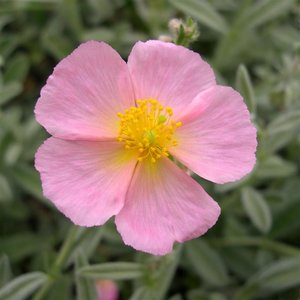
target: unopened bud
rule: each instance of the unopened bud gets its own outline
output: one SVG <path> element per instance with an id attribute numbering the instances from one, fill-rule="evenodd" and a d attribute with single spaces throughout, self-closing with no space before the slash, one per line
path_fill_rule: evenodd
<path id="1" fill-rule="evenodd" d="M 159 38 L 160 41 L 167 42 L 172 42 L 173 40 L 171 36 L 165 35 L 160 35 Z"/>
<path id="2" fill-rule="evenodd" d="M 174 18 L 170 20 L 168 24 L 169 30 L 174 33 L 177 33 L 180 29 L 181 25 L 183 24 L 182 20 L 175 18 Z"/>

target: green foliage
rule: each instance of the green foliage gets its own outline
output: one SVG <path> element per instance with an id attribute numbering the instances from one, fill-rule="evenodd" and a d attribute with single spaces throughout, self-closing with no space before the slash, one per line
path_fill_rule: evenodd
<path id="1" fill-rule="evenodd" d="M 299 0 L 67 0 L 0 0 L 0 299 L 27 299 L 42 300 L 97 299 L 95 285 L 98 280 L 115 280 L 122 299 L 141 300 L 230 300 L 281 300 L 295 300 L 300 298 L 300 173 L 300 87 Z M 34 168 L 34 155 L 39 145 L 47 138 L 47 133 L 35 122 L 33 110 L 40 91 L 57 62 L 68 54 L 83 41 L 94 39 L 109 42 L 126 60 L 132 47 L 137 40 L 155 39 L 162 35 L 186 46 L 193 42 L 190 46 L 213 66 L 220 84 L 232 86 L 242 94 L 258 130 L 257 164 L 253 172 L 242 180 L 224 185 L 214 185 L 195 177 L 222 206 L 222 214 L 216 226 L 201 238 L 175 247 L 174 252 L 164 257 L 156 257 L 137 252 L 124 245 L 111 221 L 103 227 L 87 228 L 72 227 L 69 221 L 55 209 L 51 203 L 43 197 L 40 179 Z M 173 17 L 184 21 L 174 32 L 169 32 L 168 24 Z"/>
<path id="2" fill-rule="evenodd" d="M 20 276 L 16 278 L 10 282 L 0 289 L 0 299 L 13 300 L 19 300 L 26 299 L 27 296 L 32 294 L 32 292 L 36 290 L 43 282 L 45 282 L 46 278 L 45 274 L 38 272 L 34 272 L 32 273 L 28 273 Z"/>
<path id="3" fill-rule="evenodd" d="M 110 279 L 114 280 L 131 279 L 139 278 L 143 273 L 143 266 L 139 264 L 135 263 L 125 262 L 118 262 L 114 263 L 105 263 L 97 265 L 87 266 L 83 267 L 77 271 L 79 275 L 84 277 L 98 279 Z"/>
<path id="4" fill-rule="evenodd" d="M 188 0 L 184 1 L 176 0 L 170 0 L 171 4 L 180 10 L 181 10 L 186 14 L 191 16 L 208 27 L 218 32 L 223 33 L 227 31 L 228 27 L 224 18 L 219 14 L 215 8 L 206 1 Z"/>
<path id="5" fill-rule="evenodd" d="M 245 66 L 244 65 L 240 65 L 237 71 L 236 80 L 236 84 L 235 84 L 238 91 L 240 91 L 240 92 L 244 99 L 247 105 L 249 111 L 254 115 L 255 115 L 256 111 L 256 101 L 252 84 L 249 74 Z"/>
<path id="6" fill-rule="evenodd" d="M 96 290 L 96 286 L 94 281 L 83 277 L 79 275 L 81 274 L 77 274 L 76 277 L 76 283 L 77 299 L 80 300 L 91 300 L 96 299 L 97 295 Z M 77 270 L 88 265 L 88 262 L 86 257 L 83 251 L 81 251 L 83 252 L 76 256 L 76 259 L 75 266 Z"/>

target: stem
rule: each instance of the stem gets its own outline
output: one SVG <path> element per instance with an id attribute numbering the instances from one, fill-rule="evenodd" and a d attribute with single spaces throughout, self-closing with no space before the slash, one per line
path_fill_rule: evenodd
<path id="1" fill-rule="evenodd" d="M 54 280 L 52 279 L 54 278 L 48 277 L 48 279 L 37 292 L 34 296 L 33 299 L 34 300 L 40 300 L 44 299 L 47 294 L 48 290 L 50 289 L 52 285 Z"/>
<path id="2" fill-rule="evenodd" d="M 57 257 L 52 268 L 51 269 L 51 274 L 55 276 L 59 273 L 63 267 L 64 264 L 68 258 L 69 255 L 73 248 L 77 231 L 77 227 L 75 226 L 71 226 L 67 237 Z"/>
<path id="3" fill-rule="evenodd" d="M 300 258 L 300 250 L 297 248 L 290 246 L 287 245 L 283 243 L 270 240 L 265 238 L 255 237 L 245 238 L 239 237 L 237 238 L 230 238 L 212 239 L 211 242 L 216 246 L 222 247 L 231 246 L 258 246 L 281 254 L 293 256 L 299 256 Z"/>
<path id="4" fill-rule="evenodd" d="M 67 237 L 64 242 L 56 259 L 51 269 L 50 270 L 48 279 L 43 285 L 37 292 L 33 298 L 33 300 L 40 300 L 44 299 L 52 285 L 54 281 L 61 272 L 68 257 L 74 246 L 76 239 L 75 239 L 78 227 L 74 226 L 71 226 L 68 233 Z"/>

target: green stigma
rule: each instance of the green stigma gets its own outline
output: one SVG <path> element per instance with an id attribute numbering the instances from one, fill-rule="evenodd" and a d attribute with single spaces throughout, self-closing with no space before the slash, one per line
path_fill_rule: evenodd
<path id="1" fill-rule="evenodd" d="M 154 131 L 151 130 L 146 132 L 146 136 L 150 144 L 154 144 L 155 143 L 156 135 Z"/>
<path id="2" fill-rule="evenodd" d="M 164 124 L 162 123 L 166 122 L 167 118 L 163 115 L 159 115 L 158 119 L 158 123 L 160 124 Z"/>

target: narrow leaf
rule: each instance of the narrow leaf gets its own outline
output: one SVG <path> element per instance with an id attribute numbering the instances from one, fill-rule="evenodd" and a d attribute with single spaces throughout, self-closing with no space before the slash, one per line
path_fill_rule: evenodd
<path id="1" fill-rule="evenodd" d="M 252 83 L 248 72 L 245 66 L 244 65 L 240 65 L 237 72 L 236 79 L 236 86 L 237 90 L 241 93 L 244 98 L 248 108 L 251 113 L 255 114 L 256 110 L 256 104 L 254 92 Z"/>
<path id="2" fill-rule="evenodd" d="M 16 181 L 21 187 L 32 195 L 43 201 L 47 206 L 51 206 L 48 200 L 47 202 L 43 196 L 42 197 L 42 192 L 40 179 L 38 173 L 33 168 L 28 166 L 24 164 L 20 164 L 13 167 L 11 170 L 12 175 Z"/>
<path id="3" fill-rule="evenodd" d="M 158 272 L 155 279 L 155 283 L 153 286 L 153 290 L 155 290 L 155 299 L 158 300 L 164 300 L 167 292 L 170 286 L 178 265 L 182 250 L 182 243 L 181 245 L 177 245 L 174 251 L 168 255 L 164 257 L 162 262 L 158 270 Z"/>
<path id="4" fill-rule="evenodd" d="M 77 299 L 80 300 L 96 300 L 98 299 L 96 289 L 95 283 L 93 279 L 85 278 L 77 275 L 76 277 L 76 281 Z M 76 256 L 75 267 L 77 271 L 80 267 L 88 266 L 88 262 L 86 257 L 82 252 Z"/>
<path id="5" fill-rule="evenodd" d="M 8 257 L 6 255 L 2 255 L 0 258 L 0 287 L 4 286 L 10 279 L 12 274 L 10 265 Z"/>
<path id="6" fill-rule="evenodd" d="M 186 246 L 187 254 L 189 259 L 193 266 L 197 274 L 204 280 L 210 284 L 216 286 L 223 286 L 229 283 L 229 278 L 224 263 L 218 253 L 208 245 L 205 241 L 201 240 L 196 240 L 189 242 Z"/>
<path id="7" fill-rule="evenodd" d="M 19 94 L 21 93 L 22 89 L 22 85 L 18 82 L 12 82 L 5 84 L 2 88 L 1 86 L 0 95 L 0 106 L 3 105 L 11 100 Z"/>
<path id="8" fill-rule="evenodd" d="M 186 1 L 178 0 L 169 0 L 172 5 L 178 9 L 182 11 L 187 15 L 193 17 L 201 23 L 214 30 L 221 33 L 225 33 L 228 28 L 227 24 L 225 20 L 215 9 L 211 4 L 204 0 L 200 1 L 196 0 L 184 0 Z"/>
<path id="9" fill-rule="evenodd" d="M 80 9 L 79 5 L 80 1 L 76 0 L 64 0 L 60 1 L 61 6 L 60 7 L 60 12 L 63 18 L 63 19 L 67 24 L 77 38 L 80 38 L 81 33 L 83 28 L 82 23 L 80 12 Z"/>
<path id="10" fill-rule="evenodd" d="M 273 135 L 277 134 L 278 138 L 280 134 L 285 134 L 283 133 L 294 131 L 294 132 L 300 130 L 300 108 L 292 109 L 287 112 L 281 114 L 269 124 L 266 130 L 268 135 Z"/>
<path id="11" fill-rule="evenodd" d="M 262 232 L 265 233 L 269 231 L 271 227 L 272 222 L 272 218 L 271 214 L 270 209 L 267 203 L 260 193 L 249 187 L 242 188 L 242 201 L 245 211 L 255 227 Z"/>
<path id="12" fill-rule="evenodd" d="M 30 64 L 30 62 L 28 56 L 24 54 L 19 54 L 9 60 L 7 65 L 5 74 L 4 75 L 4 81 L 6 82 L 10 82 L 14 81 L 17 82 L 22 82 L 25 78 L 26 77 L 29 70 Z"/>
<path id="13" fill-rule="evenodd" d="M 83 267 L 78 270 L 79 275 L 87 278 L 102 279 L 120 280 L 127 279 L 133 279 L 138 278 L 142 276 L 144 271 L 143 265 L 137 263 L 121 262 L 117 262 L 115 263 L 106 263 L 94 265 Z"/>
<path id="14" fill-rule="evenodd" d="M 252 29 L 265 23 L 268 21 L 272 20 L 276 17 L 285 13 L 292 8 L 296 1 L 296 0 L 261 0 L 257 1 L 255 5 L 250 6 L 250 8 L 243 20 L 243 24 L 247 24 L 248 29 Z"/>
<path id="15" fill-rule="evenodd" d="M 133 293 L 129 300 L 141 300 L 152 299 L 156 299 L 153 296 L 153 290 L 148 287 L 143 286 L 139 288 Z"/>
<path id="16" fill-rule="evenodd" d="M 6 177 L 4 177 L 1 173 L 0 175 L 0 192 L 1 190 L 0 197 L 0 203 L 3 202 L 5 202 L 11 200 L 12 198 L 13 193 L 10 185 Z"/>
<path id="17" fill-rule="evenodd" d="M 84 254 L 87 260 L 90 257 L 95 250 L 101 239 L 103 235 L 103 227 L 104 229 L 103 225 L 101 228 L 97 227 L 87 228 L 81 227 L 79 230 L 76 240 L 76 244 L 69 256 L 69 258 L 66 265 L 70 265 L 75 259 L 77 255 L 81 255 L 79 254 L 84 251 Z"/>
<path id="18" fill-rule="evenodd" d="M 260 161 L 257 165 L 254 175 L 256 178 L 263 179 L 278 178 L 287 177 L 293 175 L 297 171 L 297 167 L 292 163 L 281 158 L 277 156 L 271 156 L 266 159 L 262 161 Z"/>
<path id="19" fill-rule="evenodd" d="M 47 276 L 43 273 L 39 272 L 32 272 L 34 273 L 29 273 L 18 277 L 10 282 L 2 288 L 0 290 L 0 299 L 11 300 L 21 300 L 25 299 L 30 295 L 40 286 L 47 280 Z"/>
<path id="20" fill-rule="evenodd" d="M 248 285 L 258 287 L 259 293 L 261 295 L 270 295 L 276 292 L 283 291 L 290 288 L 294 287 L 299 286 L 300 282 L 300 262 L 299 258 L 289 258 L 287 259 L 283 259 L 279 261 L 273 263 L 267 266 L 268 267 L 264 266 L 262 270 L 249 279 Z"/>

